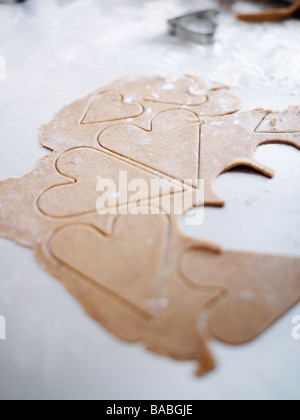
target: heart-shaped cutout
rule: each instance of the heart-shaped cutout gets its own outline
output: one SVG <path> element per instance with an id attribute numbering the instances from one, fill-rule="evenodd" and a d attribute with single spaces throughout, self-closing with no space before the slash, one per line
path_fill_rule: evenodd
<path id="1" fill-rule="evenodd" d="M 118 206 L 123 206 L 129 203 L 141 203 L 146 204 L 154 203 L 157 197 L 170 196 L 170 191 L 179 192 L 183 192 L 183 186 L 178 181 L 177 185 L 166 178 L 162 179 L 151 173 L 107 154 L 102 151 L 88 148 L 76 148 L 68 151 L 62 154 L 56 162 L 56 167 L 61 174 L 76 181 L 53 186 L 45 191 L 40 197 L 38 201 L 38 206 L 41 212 L 51 217 L 73 217 L 97 211 L 102 214 L 104 210 L 113 209 L 113 207 L 117 212 Z M 112 200 L 113 205 L 109 206 L 108 200 L 104 199 L 103 193 L 107 187 L 106 180 L 115 187 L 110 192 Z M 133 181 L 133 183 L 137 180 L 142 180 L 144 187 L 140 187 L 138 198 L 134 201 L 137 192 L 135 188 L 129 191 L 128 188 Z M 160 189 L 154 193 L 151 186 L 153 181 L 159 181 Z M 98 187 L 102 180 L 102 187 Z"/>
<path id="2" fill-rule="evenodd" d="M 104 92 L 96 95 L 92 100 L 80 124 L 92 124 L 108 122 L 122 120 L 136 117 L 141 115 L 144 110 L 142 106 L 136 103 L 125 103 L 123 97 L 120 93 L 116 92 Z"/>
<path id="3" fill-rule="evenodd" d="M 181 181 L 192 180 L 193 185 L 197 185 L 199 166 L 199 143 L 200 137 L 198 117 L 193 113 L 185 110 L 174 110 L 159 114 L 153 121 L 151 132 L 147 132 L 135 126 L 129 125 L 125 127 L 112 127 L 106 130 L 100 135 L 99 140 L 101 146 L 119 155 L 124 156 L 147 167 L 154 169 L 164 174 Z"/>
<path id="4" fill-rule="evenodd" d="M 142 314 L 145 318 L 153 316 L 154 312 L 153 301 L 159 298 L 160 275 L 162 268 L 167 242 L 169 224 L 166 216 L 151 215 L 147 216 L 121 216 L 116 222 L 113 236 L 105 237 L 94 227 L 87 225 L 67 225 L 54 234 L 49 243 L 49 248 L 53 257 L 70 269 L 79 273 L 83 279 L 97 287 L 116 301 L 122 304 L 125 308 L 129 306 L 132 310 Z M 135 229 L 138 223 L 143 223 L 143 229 Z"/>
<path id="5" fill-rule="evenodd" d="M 233 344 L 243 344 L 255 338 L 264 331 L 289 309 L 300 300 L 300 262 L 298 258 L 294 258 L 252 253 L 243 253 L 228 251 L 216 254 L 194 249 L 187 252 L 182 256 L 181 269 L 183 274 L 194 286 L 198 286 L 199 290 L 215 292 L 219 296 L 219 300 L 210 305 L 208 322 L 211 331 L 215 337 L 222 341 Z"/>

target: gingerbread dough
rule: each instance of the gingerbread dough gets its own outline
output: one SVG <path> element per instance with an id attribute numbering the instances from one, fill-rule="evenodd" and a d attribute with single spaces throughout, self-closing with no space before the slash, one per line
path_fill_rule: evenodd
<path id="1" fill-rule="evenodd" d="M 299 14 L 300 10 L 300 0 L 292 0 L 288 3 L 295 3 L 290 6 L 276 9 L 263 11 L 258 13 L 242 14 L 238 14 L 237 17 L 240 20 L 253 23 L 274 22 L 283 20 L 291 18 Z"/>
<path id="2" fill-rule="evenodd" d="M 183 211 L 202 205 L 224 206 L 224 200 L 214 192 L 214 182 L 221 173 L 236 166 L 247 165 L 271 177 L 275 172 L 254 160 L 254 151 L 259 145 L 272 142 L 289 144 L 300 149 L 300 107 L 293 107 L 282 113 L 260 110 L 239 113 L 241 102 L 226 86 L 215 84 L 209 88 L 200 77 L 187 76 L 177 79 L 158 77 L 131 77 L 120 80 L 62 109 L 51 123 L 41 129 L 41 143 L 53 152 L 42 159 L 36 170 L 21 179 L 9 179 L 0 183 L 0 234 L 34 250 L 38 262 L 48 271 L 62 280 L 68 289 L 81 303 L 87 312 L 109 331 L 126 341 L 143 343 L 151 351 L 180 360 L 194 360 L 198 362 L 197 374 L 201 375 L 213 369 L 215 363 L 208 347 L 208 339 L 216 339 L 233 344 L 245 343 L 257 337 L 300 299 L 300 259 L 223 250 L 220 246 L 185 236 L 179 229 L 179 216 L 166 207 L 164 197 L 176 206 L 178 198 L 192 197 L 192 201 L 184 202 Z M 97 187 L 99 180 L 108 179 L 118 185 L 120 172 L 126 175 L 128 183 L 140 178 L 144 183 L 137 197 L 133 191 L 127 195 L 115 194 L 118 214 L 102 214 Z M 156 195 L 149 194 L 151 182 L 160 180 L 162 186 Z M 137 199 L 139 211 L 135 216 L 124 212 L 136 204 Z M 199 178 L 204 180 L 204 197 L 193 194 L 200 189 Z M 155 208 L 158 214 L 146 214 Z"/>

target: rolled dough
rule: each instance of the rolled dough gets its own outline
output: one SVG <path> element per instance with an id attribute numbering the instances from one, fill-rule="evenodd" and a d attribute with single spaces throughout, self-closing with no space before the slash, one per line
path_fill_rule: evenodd
<path id="1" fill-rule="evenodd" d="M 212 205 L 221 207 L 226 203 L 214 191 L 214 182 L 221 173 L 236 166 L 247 165 L 270 177 L 275 173 L 254 159 L 254 152 L 259 145 L 272 142 L 289 144 L 300 149 L 300 107 L 293 107 L 282 113 L 260 110 L 240 112 L 241 102 L 227 87 L 219 84 L 209 86 L 197 76 L 185 76 L 181 78 L 145 77 L 134 76 L 119 80 L 64 108 L 41 131 L 41 144 L 52 152 L 42 159 L 36 170 L 20 179 L 9 179 L 0 183 L 0 234 L 34 250 L 37 260 L 44 268 L 62 281 L 90 315 L 109 331 L 124 340 L 143 343 L 150 351 L 182 360 L 194 360 L 198 362 L 197 374 L 202 375 L 214 368 L 215 363 L 208 347 L 208 340 L 216 339 L 233 344 L 246 343 L 259 335 L 300 299 L 300 259 L 222 250 L 219 245 L 186 237 L 179 229 L 179 215 L 167 212 L 161 200 L 166 196 L 174 201 L 183 194 L 193 194 L 199 178 L 204 180 L 205 196 L 184 207 L 184 212 L 195 206 Z M 104 178 L 117 182 L 119 174 L 126 172 L 129 181 L 142 178 L 145 187 L 139 193 L 141 214 L 99 214 L 97 183 Z M 149 197 L 149 185 L 158 179 L 163 183 L 159 195 Z M 134 199 L 132 195 L 118 197 L 120 208 Z M 146 214 L 150 205 L 158 208 L 160 214 Z"/>

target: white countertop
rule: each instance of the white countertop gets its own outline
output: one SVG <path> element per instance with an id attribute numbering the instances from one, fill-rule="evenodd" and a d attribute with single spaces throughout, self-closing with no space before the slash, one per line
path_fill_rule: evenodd
<path id="1" fill-rule="evenodd" d="M 167 34 L 166 19 L 218 3 L 213 1 L 189 0 L 113 0 L 30 0 L 19 6 L 0 5 L 0 54 L 6 58 L 6 80 L 0 80 L 0 180 L 12 176 L 21 176 L 34 168 L 41 156 L 47 153 L 38 143 L 38 126 L 49 121 L 62 106 L 125 74 L 150 73 L 180 74 L 196 73 L 207 79 L 230 83 L 244 102 L 244 110 L 261 107 L 283 110 L 292 104 L 300 104 L 300 20 L 268 25 L 250 25 L 235 20 L 228 5 L 220 15 L 215 45 L 205 46 L 181 42 Z M 214 342 L 211 346 L 218 361 L 218 368 L 204 379 L 193 378 L 194 363 L 181 363 L 149 353 L 140 345 L 126 344 L 113 337 L 86 315 L 80 306 L 57 279 L 52 277 L 35 262 L 32 251 L 0 238 L 0 314 L 7 319 L 7 341 L 0 340 L 0 398 L 201 399 L 300 398 L 300 342 L 292 339 L 292 317 L 300 314 L 300 305 L 294 308 L 256 341 L 244 346 L 233 347 Z M 226 209 L 206 209 L 204 226 L 185 230 L 196 237 L 211 239 L 227 248 L 300 256 L 300 152 L 288 146 L 273 145 L 260 147 L 256 157 L 278 172 L 272 180 L 247 172 L 231 172 L 218 179 L 216 189 L 228 202 Z M 233 8 L 241 10 L 254 5 L 238 1 Z"/>

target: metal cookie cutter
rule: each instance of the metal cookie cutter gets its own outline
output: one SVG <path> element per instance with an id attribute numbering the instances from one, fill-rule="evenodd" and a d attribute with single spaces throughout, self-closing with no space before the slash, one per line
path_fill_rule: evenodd
<path id="1" fill-rule="evenodd" d="M 197 12 L 184 15 L 168 21 L 169 28 L 170 34 L 174 35 L 181 38 L 181 39 L 188 40 L 203 44 L 207 44 L 212 42 L 216 31 L 217 25 L 216 19 L 218 15 L 218 11 L 213 9 L 209 10 L 205 10 Z"/>

